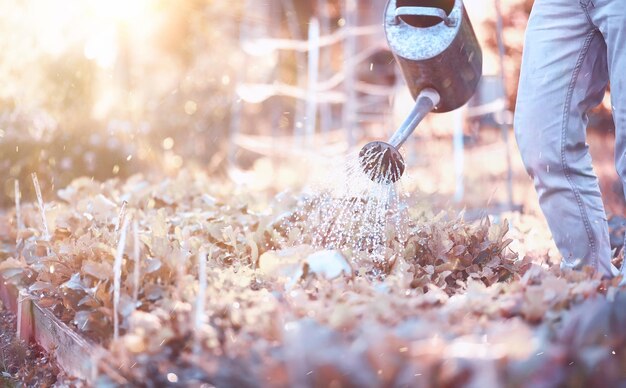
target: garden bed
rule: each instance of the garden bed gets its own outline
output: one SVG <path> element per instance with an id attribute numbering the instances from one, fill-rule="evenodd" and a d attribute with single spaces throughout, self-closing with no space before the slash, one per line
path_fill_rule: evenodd
<path id="1" fill-rule="evenodd" d="M 620 329 L 626 325 L 626 296 L 615 281 L 604 280 L 588 271 L 561 272 L 547 233 L 529 217 L 511 214 L 511 221 L 486 219 L 471 223 L 454 214 L 434 214 L 426 203 L 409 202 L 405 240 L 391 233 L 376 251 L 324 247 L 315 244 L 312 202 L 286 193 L 269 199 L 217 184 L 204 175 L 185 172 L 175 179 L 149 180 L 138 175 L 124 182 L 115 180 L 100 183 L 82 178 L 58 193 L 58 199 L 44 201 L 47 237 L 39 204 L 25 204 L 6 215 L 5 241 L 19 241 L 15 249 L 3 253 L 0 271 L 10 291 L 12 283 L 23 291 L 21 336 L 31 338 L 56 352 L 60 365 L 71 373 L 95 383 L 110 382 L 153 385 L 176 383 L 251 386 L 335 385 L 339 386 L 492 385 L 527 386 L 568 384 L 580 381 L 592 384 L 611 384 L 624 381 L 626 339 Z"/>
<path id="2" fill-rule="evenodd" d="M 15 333 L 15 340 L 11 343 L 15 348 L 17 341 L 22 341 L 26 344 L 33 342 L 54 359 L 54 364 L 27 365 L 26 368 L 34 369 L 36 377 L 28 384 L 48 385 L 56 381 L 57 375 L 46 375 L 46 379 L 52 381 L 44 382 L 41 376 L 37 377 L 48 368 L 58 374 L 57 365 L 61 368 L 63 373 L 71 379 L 75 379 L 89 383 L 95 383 L 100 373 L 99 369 L 103 369 L 109 374 L 115 377 L 117 382 L 125 382 L 112 365 L 106 350 L 82 337 L 71 328 L 54 315 L 52 311 L 38 303 L 37 297 L 11 283 L 4 278 L 0 278 L 0 301 L 6 310 L 17 318 L 4 333 Z M 20 345 L 26 350 L 27 345 Z M 16 353 L 13 349 L 9 353 Z"/>

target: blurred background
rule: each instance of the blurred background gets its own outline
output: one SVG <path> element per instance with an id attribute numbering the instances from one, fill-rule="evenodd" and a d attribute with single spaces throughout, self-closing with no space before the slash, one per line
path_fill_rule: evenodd
<path id="1" fill-rule="evenodd" d="M 328 174 L 326 161 L 350 152 L 367 140 L 388 137 L 409 112 L 413 102 L 385 41 L 382 23 L 385 0 L 62 0 L 0 0 L 0 167 L 4 170 L 0 206 L 12 204 L 15 178 L 21 180 L 24 197 L 32 198 L 31 172 L 36 172 L 47 197 L 81 175 L 100 180 L 116 177 L 123 178 L 136 173 L 174 175 L 182 168 L 200 169 L 215 177 L 217 185 L 228 181 L 247 189 L 274 192 L 303 186 L 306 178 Z M 534 192 L 519 160 L 511 128 L 524 31 L 533 0 L 465 0 L 465 4 L 484 51 L 484 76 L 478 91 L 468 106 L 450 114 L 430 115 L 404 149 L 411 168 L 406 187 L 450 204 L 472 207 L 523 205 L 529 211 L 536 211 Z M 624 212 L 621 187 L 614 171 L 612 154 L 614 134 L 609 98 L 591 114 L 589 140 L 610 212 Z"/>

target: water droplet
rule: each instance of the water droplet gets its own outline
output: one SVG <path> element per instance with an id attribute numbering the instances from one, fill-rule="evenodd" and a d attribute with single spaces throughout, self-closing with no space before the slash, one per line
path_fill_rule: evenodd
<path id="1" fill-rule="evenodd" d="M 170 150 L 172 149 L 174 145 L 174 140 L 170 137 L 166 137 L 162 142 L 162 146 L 164 150 Z"/>
<path id="2" fill-rule="evenodd" d="M 167 380 L 171 383 L 177 383 L 178 381 L 178 376 L 175 374 L 170 372 L 170 373 L 167 374 Z"/>

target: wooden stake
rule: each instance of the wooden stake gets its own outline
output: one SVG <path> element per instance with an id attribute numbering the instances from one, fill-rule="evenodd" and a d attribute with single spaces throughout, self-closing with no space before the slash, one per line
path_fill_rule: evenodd
<path id="1" fill-rule="evenodd" d="M 137 220 L 133 220 L 133 250 L 134 262 L 133 283 L 134 287 L 133 292 L 133 298 L 134 306 L 137 307 L 139 289 L 140 271 L 140 244 L 138 232 L 138 224 Z"/>
<path id="2" fill-rule="evenodd" d="M 200 335 L 199 334 L 204 321 L 205 311 L 205 303 L 207 283 L 206 263 L 209 257 L 204 249 L 197 254 L 198 264 L 198 271 L 199 287 L 195 305 L 194 322 L 194 332 L 195 338 L 194 349 L 194 353 L 199 354 L 202 349 L 199 339 Z"/>
<path id="3" fill-rule="evenodd" d="M 123 223 L 115 256 L 114 267 L 114 298 L 113 302 L 114 312 L 114 338 L 116 341 L 119 337 L 119 319 L 118 314 L 120 297 L 121 281 L 122 262 L 124 251 L 129 220 L 126 218 Z"/>
<path id="4" fill-rule="evenodd" d="M 50 242 L 50 235 L 47 222 L 45 211 L 45 206 L 42 195 L 41 190 L 36 173 L 32 173 L 31 175 L 36 193 L 41 217 L 43 225 L 43 236 L 45 241 Z"/>

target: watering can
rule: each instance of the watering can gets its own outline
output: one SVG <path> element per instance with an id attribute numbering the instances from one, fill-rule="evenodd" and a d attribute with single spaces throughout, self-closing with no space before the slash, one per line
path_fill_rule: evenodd
<path id="1" fill-rule="evenodd" d="M 482 52 L 463 4 L 462 0 L 389 0 L 385 9 L 384 20 L 385 33 L 389 47 L 416 102 L 414 107 L 406 119 L 387 142 L 376 141 L 366 144 L 359 153 L 359 158 L 362 169 L 371 180 L 385 184 L 396 182 L 404 174 L 405 164 L 399 149 L 427 114 L 431 112 L 449 112 L 462 106 L 468 101 L 475 91 L 482 74 Z"/>

